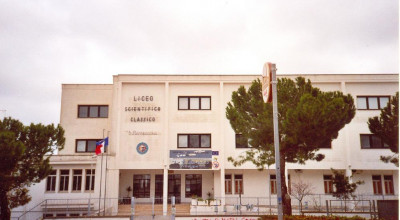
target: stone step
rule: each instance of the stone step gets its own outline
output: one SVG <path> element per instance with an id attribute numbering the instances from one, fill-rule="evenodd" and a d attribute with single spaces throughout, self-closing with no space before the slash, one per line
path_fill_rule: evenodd
<path id="1" fill-rule="evenodd" d="M 135 207 L 135 215 L 152 215 L 152 204 L 136 204 Z M 176 214 L 185 215 L 189 215 L 190 213 L 190 204 L 178 204 L 174 207 L 176 207 Z M 118 215 L 129 215 L 131 211 L 131 206 L 129 205 L 119 205 L 118 210 Z M 163 213 L 163 205 L 161 204 L 155 204 L 154 207 L 154 211 L 156 215 L 162 215 Z M 171 207 L 170 203 L 167 207 L 168 215 L 172 214 L 171 213 Z"/>

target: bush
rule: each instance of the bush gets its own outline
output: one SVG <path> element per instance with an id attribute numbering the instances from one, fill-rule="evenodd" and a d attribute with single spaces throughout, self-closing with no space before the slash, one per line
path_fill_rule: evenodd
<path id="1" fill-rule="evenodd" d="M 284 220 L 364 220 L 366 219 L 359 216 L 348 217 L 338 216 L 308 216 L 302 215 L 304 216 L 299 215 L 296 215 L 292 216 L 284 216 Z M 263 216 L 262 215 L 261 220 L 274 220 L 278 219 L 277 216 L 272 215 L 266 215 L 268 216 Z"/>

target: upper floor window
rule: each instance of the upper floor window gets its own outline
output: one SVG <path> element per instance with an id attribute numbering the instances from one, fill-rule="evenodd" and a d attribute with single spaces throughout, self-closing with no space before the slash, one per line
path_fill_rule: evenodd
<path id="1" fill-rule="evenodd" d="M 178 99 L 178 110 L 211 110 L 211 96 L 179 96 Z"/>
<path id="2" fill-rule="evenodd" d="M 178 134 L 178 148 L 211 148 L 211 134 Z"/>
<path id="3" fill-rule="evenodd" d="M 96 146 L 96 142 L 97 142 L 101 139 L 77 139 L 76 142 L 76 151 L 77 153 L 84 152 L 95 152 Z"/>
<path id="4" fill-rule="evenodd" d="M 383 109 L 387 104 L 389 100 L 389 96 L 357 96 L 357 109 L 366 110 L 376 110 Z"/>
<path id="5" fill-rule="evenodd" d="M 108 116 L 108 106 L 106 105 L 78 105 L 78 118 L 107 118 Z"/>
<path id="6" fill-rule="evenodd" d="M 360 134 L 360 138 L 361 146 L 362 149 L 376 149 L 389 148 L 389 146 L 382 141 L 378 136 L 371 134 Z"/>
<path id="7" fill-rule="evenodd" d="M 236 148 L 251 148 L 251 147 L 248 142 L 248 141 L 245 137 L 244 138 L 242 134 L 236 134 L 235 137 L 235 142 Z"/>

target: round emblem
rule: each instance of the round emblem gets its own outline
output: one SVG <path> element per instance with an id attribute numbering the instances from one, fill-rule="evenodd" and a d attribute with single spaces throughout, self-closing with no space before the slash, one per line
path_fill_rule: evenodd
<path id="1" fill-rule="evenodd" d="M 143 142 L 142 142 L 138 144 L 136 148 L 138 153 L 140 154 L 144 154 L 147 153 L 147 152 L 149 148 L 147 144 Z"/>

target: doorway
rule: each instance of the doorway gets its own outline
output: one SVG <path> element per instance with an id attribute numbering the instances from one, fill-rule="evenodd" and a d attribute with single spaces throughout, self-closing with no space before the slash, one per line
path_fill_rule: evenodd
<path id="1" fill-rule="evenodd" d="M 181 175 L 179 174 L 169 174 L 168 177 L 168 202 L 170 205 L 171 201 L 171 196 L 175 196 L 175 203 L 178 204 L 181 202 Z M 159 204 L 163 203 L 163 175 L 155 175 L 155 203 Z"/>

